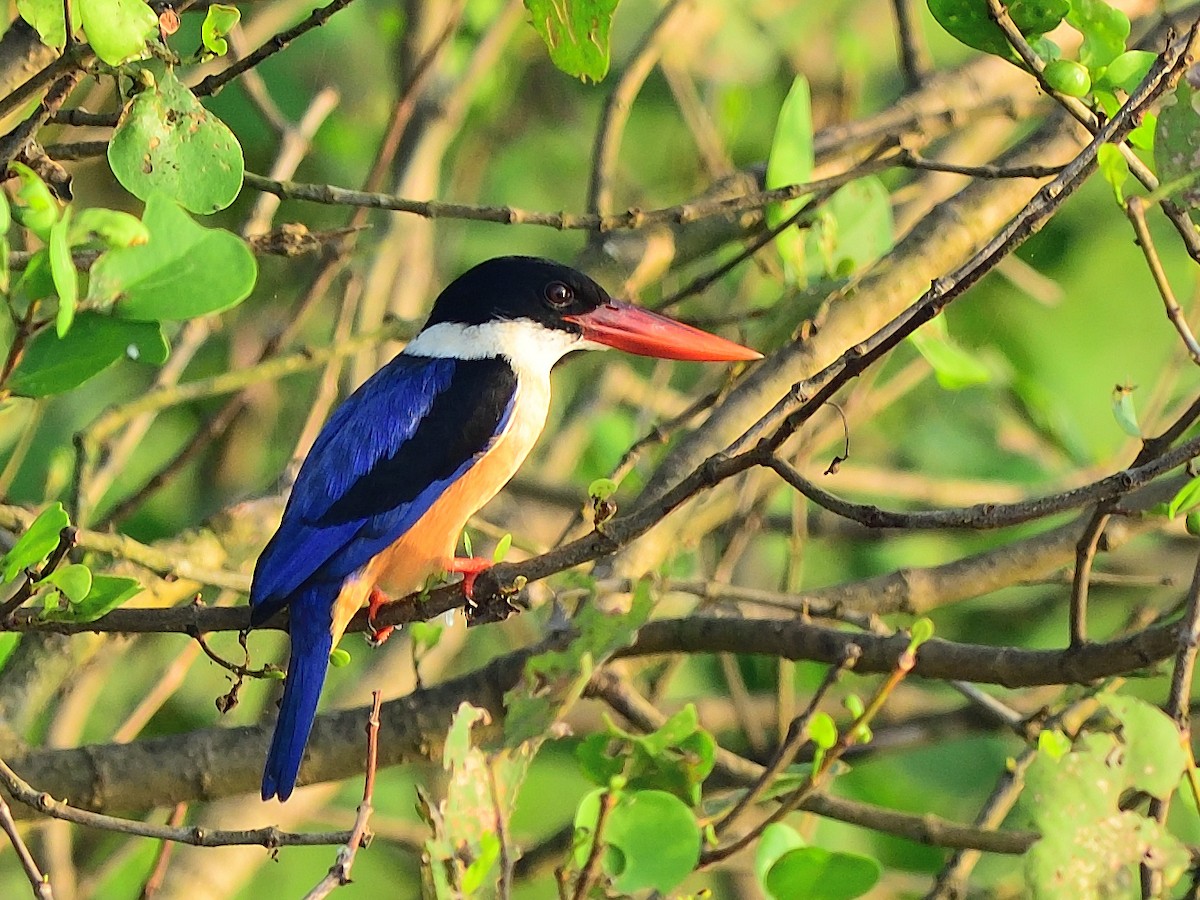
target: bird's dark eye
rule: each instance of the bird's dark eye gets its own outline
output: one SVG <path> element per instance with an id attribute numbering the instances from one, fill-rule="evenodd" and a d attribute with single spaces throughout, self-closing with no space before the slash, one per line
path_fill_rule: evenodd
<path id="1" fill-rule="evenodd" d="M 569 286 L 561 282 L 553 282 L 545 287 L 545 298 L 550 305 L 557 308 L 563 308 L 570 304 L 574 299 L 574 293 Z"/>

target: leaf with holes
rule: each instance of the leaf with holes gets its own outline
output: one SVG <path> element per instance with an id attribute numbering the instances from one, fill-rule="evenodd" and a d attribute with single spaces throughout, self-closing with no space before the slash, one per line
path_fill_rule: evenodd
<path id="1" fill-rule="evenodd" d="M 208 215 L 230 205 L 240 192 L 244 173 L 244 160 L 241 146 L 227 126 L 202 106 L 190 90 L 179 81 L 172 68 L 165 68 L 154 80 L 154 84 L 134 96 L 124 108 L 108 148 L 108 161 L 118 181 L 139 199 L 148 200 L 157 192 L 162 192 L 190 211 Z M 142 69 L 143 78 L 151 77 L 151 69 Z"/>
<path id="2" fill-rule="evenodd" d="M 599 838 L 604 846 L 603 869 L 610 876 L 617 891 L 627 894 L 650 888 L 666 894 L 683 881 L 699 862 L 701 834 L 694 815 L 683 802 L 673 795 L 662 791 L 647 790 L 634 793 L 620 793 L 607 818 Z M 595 839 L 603 790 L 597 790 L 585 796 L 576 812 L 575 862 L 581 867 L 585 865 Z"/>
<path id="3" fill-rule="evenodd" d="M 1198 221 L 1194 209 L 1200 206 L 1200 93 L 1185 81 L 1178 88 L 1173 96 L 1164 101 L 1158 116 L 1154 142 L 1154 156 L 1157 174 L 1164 190 L 1177 202 L 1193 208 L 1192 219 Z"/>
<path id="4" fill-rule="evenodd" d="M 532 24 L 547 46 L 551 59 L 560 70 L 585 80 L 599 81 L 606 75 L 610 64 L 610 47 L 609 34 L 613 17 L 619 0 L 525 0 Z"/>
<path id="5" fill-rule="evenodd" d="M 219 312 L 237 305 L 249 295 L 257 278 L 257 264 L 245 241 L 228 231 L 201 227 L 165 195 L 155 194 L 147 203 L 143 221 L 151 235 L 147 243 L 108 251 L 91 269 L 89 299 L 98 304 L 113 304 L 116 316 L 139 320 L 178 320 Z"/>

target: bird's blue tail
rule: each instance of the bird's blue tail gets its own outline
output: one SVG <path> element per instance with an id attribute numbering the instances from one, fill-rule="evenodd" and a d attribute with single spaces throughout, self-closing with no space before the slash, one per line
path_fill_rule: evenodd
<path id="1" fill-rule="evenodd" d="M 264 770 L 261 795 L 264 801 L 276 796 L 283 802 L 292 794 L 304 752 L 314 720 L 321 691 L 326 675 L 332 643 L 328 600 L 324 600 L 311 588 L 292 602 L 290 620 L 291 650 L 283 696 Z"/>

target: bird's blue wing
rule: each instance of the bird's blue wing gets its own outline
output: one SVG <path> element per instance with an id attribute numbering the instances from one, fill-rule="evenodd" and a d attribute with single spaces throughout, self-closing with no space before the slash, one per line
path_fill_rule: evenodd
<path id="1" fill-rule="evenodd" d="M 300 470 L 279 529 L 257 561 L 251 594 L 255 625 L 272 616 L 309 580 L 329 582 L 333 588 L 396 540 L 424 514 L 445 488 L 471 467 L 507 424 L 516 392 L 516 377 L 506 360 L 495 358 L 472 360 L 439 359 L 401 354 L 367 381 L 338 408 L 326 424 Z"/>

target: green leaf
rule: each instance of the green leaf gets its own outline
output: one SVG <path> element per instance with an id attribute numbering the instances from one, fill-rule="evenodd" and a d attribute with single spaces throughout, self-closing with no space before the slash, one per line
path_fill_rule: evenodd
<path id="1" fill-rule="evenodd" d="M 803 847 L 787 851 L 770 868 L 763 882 L 766 891 L 777 900 L 802 897 L 806 900 L 851 900 L 869 891 L 881 877 L 882 869 L 878 861 L 863 855 L 828 850 L 818 847 Z"/>
<path id="2" fill-rule="evenodd" d="M 701 834 L 695 818 L 687 806 L 674 795 L 660 791 L 648 790 L 630 794 L 622 792 L 608 816 L 600 839 L 606 846 L 603 862 L 604 871 L 612 878 L 615 889 L 623 894 L 651 888 L 663 893 L 671 891 L 691 873 L 699 861 Z M 577 835 L 587 836 L 576 842 L 575 861 L 581 866 L 585 864 L 596 834 L 602 791 L 597 790 L 585 796 L 576 813 L 575 826 Z"/>
<path id="3" fill-rule="evenodd" d="M 1132 437 L 1141 437 L 1133 397 L 1134 388 L 1127 385 L 1117 385 L 1112 392 L 1111 406 L 1114 417 L 1117 423 L 1125 433 Z"/>
<path id="4" fill-rule="evenodd" d="M 6 234 L 11 226 L 11 212 L 6 192 L 0 191 L 0 235 Z"/>
<path id="5" fill-rule="evenodd" d="M 0 670 L 1 672 L 19 643 L 21 638 L 21 634 L 17 632 L 5 632 L 0 634 Z"/>
<path id="6" fill-rule="evenodd" d="M 94 235 L 110 249 L 144 244 L 148 242 L 150 235 L 145 225 L 136 217 L 124 212 L 101 208 L 87 208 L 78 213 L 70 230 L 69 243 L 73 246 L 88 242 Z"/>
<path id="7" fill-rule="evenodd" d="M 330 651 L 329 656 L 329 665 L 335 668 L 339 668 L 347 666 L 352 660 L 351 654 L 343 648 L 337 647 Z"/>
<path id="8" fill-rule="evenodd" d="M 60 218 L 51 229 L 48 245 L 48 251 L 51 274 L 58 297 L 58 308 L 56 316 L 56 332 L 59 338 L 65 337 L 74 319 L 79 296 L 78 275 L 72 257 L 68 236 L 71 223 L 71 208 L 67 207 Z"/>
<path id="9" fill-rule="evenodd" d="M 96 620 L 142 592 L 142 587 L 135 579 L 124 577 L 97 574 L 92 577 L 91 588 L 84 599 L 75 605 L 71 611 L 73 620 L 79 622 L 88 622 Z"/>
<path id="10" fill-rule="evenodd" d="M 242 148 L 228 127 L 200 104 L 191 91 L 178 80 L 172 69 L 166 68 L 154 85 L 140 92 L 125 106 L 108 147 L 109 163 L 119 182 L 139 199 L 148 200 L 157 192 L 162 192 L 190 211 L 200 214 L 209 214 L 228 207 L 240 192 L 244 171 Z M 142 69 L 143 77 L 149 77 L 150 69 Z"/>
<path id="11" fill-rule="evenodd" d="M 1009 59 L 1015 59 L 1015 54 L 1003 32 L 990 16 L 986 0 L 928 0 L 928 6 L 935 19 L 949 34 L 968 46 Z M 1012 0 L 1005 4 L 1016 27 L 1025 36 L 1030 39 L 1053 30 L 1072 8 L 1069 0 Z"/>
<path id="12" fill-rule="evenodd" d="M 788 851 L 805 847 L 807 842 L 792 828 L 781 822 L 776 822 L 766 826 L 757 842 L 754 870 L 757 882 L 765 892 L 767 875 L 774 863 Z"/>
<path id="13" fill-rule="evenodd" d="M 31 568 L 39 564 L 58 546 L 62 530 L 70 524 L 68 516 L 61 503 L 56 501 L 41 512 L 5 555 L 0 558 L 0 581 L 7 583 L 13 581 L 23 570 Z"/>
<path id="14" fill-rule="evenodd" d="M 525 5 L 531 15 L 532 24 L 547 46 L 552 61 L 562 71 L 585 80 L 600 81 L 606 76 L 610 63 L 610 47 L 609 34 L 613 17 L 619 0 L 525 0 Z"/>
<path id="15" fill-rule="evenodd" d="M 80 313 L 66 337 L 60 338 L 50 329 L 43 329 L 29 343 L 7 386 L 16 394 L 32 397 L 39 397 L 61 393 L 76 387 L 99 373 L 118 360 L 126 357 L 147 363 L 160 364 L 165 361 L 169 349 L 160 326 L 151 322 L 131 322 L 95 313 Z"/>
<path id="16" fill-rule="evenodd" d="M 1084 97 L 1091 89 L 1091 77 L 1088 70 L 1080 63 L 1073 60 L 1060 59 L 1052 61 L 1046 65 L 1042 73 L 1046 83 L 1054 90 L 1067 96 L 1076 97 Z"/>
<path id="17" fill-rule="evenodd" d="M 932 620 L 927 617 L 921 617 L 914 621 L 910 629 L 910 643 L 909 647 L 910 651 L 915 649 L 932 638 L 934 633 L 934 626 Z"/>
<path id="18" fill-rule="evenodd" d="M 1185 847 L 1161 825 L 1137 811 L 1123 808 L 1122 798 L 1130 788 L 1141 785 L 1160 791 L 1177 782 L 1183 770 L 1183 753 L 1177 730 L 1163 714 L 1155 711 L 1162 721 L 1157 723 L 1127 702 L 1128 698 L 1104 698 L 1103 702 L 1121 723 L 1120 733 L 1088 732 L 1078 738 L 1063 757 L 1039 752 L 1026 771 L 1026 787 L 1021 800 L 1023 810 L 1042 837 L 1025 855 L 1027 895 L 1033 898 L 1083 897 L 1114 898 L 1130 896 L 1130 886 L 1138 883 L 1137 866 L 1143 863 L 1162 873 L 1165 887 L 1170 888 L 1186 870 L 1189 857 Z"/>
<path id="19" fill-rule="evenodd" d="M 512 534 L 509 532 L 503 535 L 498 541 L 493 553 L 493 561 L 497 563 L 502 562 L 506 557 L 511 549 L 512 541 Z"/>
<path id="20" fill-rule="evenodd" d="M 823 711 L 819 711 L 812 716 L 808 728 L 809 738 L 815 745 L 823 750 L 827 750 L 831 748 L 837 743 L 838 731 L 836 724 L 830 715 Z"/>
<path id="21" fill-rule="evenodd" d="M 143 0 L 76 0 L 82 24 L 92 48 L 101 60 L 111 66 L 119 66 L 132 60 L 144 57 L 147 53 L 147 43 L 158 36 L 158 17 Z"/>
<path id="22" fill-rule="evenodd" d="M 466 557 L 472 557 L 474 556 L 471 536 L 468 530 L 464 529 L 462 537 Z"/>
<path id="23" fill-rule="evenodd" d="M 501 843 L 498 836 L 493 832 L 486 832 L 480 836 L 479 845 L 479 853 L 471 862 L 464 873 L 460 883 L 463 894 L 468 897 L 474 896 L 483 885 L 488 874 L 496 863 L 500 856 Z"/>
<path id="24" fill-rule="evenodd" d="M 1101 0 L 1071 0 L 1070 9 L 1066 16 L 1067 22 L 1084 36 L 1079 55 L 1079 61 L 1095 76 L 1125 51 L 1125 42 L 1130 32 L 1130 22 L 1126 14 Z"/>
<path id="25" fill-rule="evenodd" d="M 1070 751 L 1072 744 L 1071 740 L 1061 731 L 1054 729 L 1043 729 L 1038 735 L 1038 750 L 1058 760 Z"/>
<path id="26" fill-rule="evenodd" d="M 508 712 L 504 722 L 504 742 L 507 747 L 515 747 L 525 742 L 542 740 L 560 716 L 566 712 L 580 696 L 595 667 L 618 649 L 632 643 L 638 629 L 649 617 L 653 603 L 651 584 L 645 578 L 637 583 L 632 595 L 629 611 L 625 613 L 610 613 L 591 603 L 584 604 L 571 622 L 576 636 L 564 650 L 543 652 L 526 660 L 521 682 L 504 694 L 504 702 Z"/>
<path id="27" fill-rule="evenodd" d="M 444 628 L 442 624 L 427 622 L 417 621 L 410 623 L 407 627 L 410 639 L 413 644 L 414 650 L 430 650 L 437 646 L 444 632 Z"/>
<path id="28" fill-rule="evenodd" d="M 992 375 L 986 366 L 951 339 L 944 318 L 939 317 L 932 320 L 912 334 L 908 338 L 932 368 L 939 385 L 946 390 L 957 390 L 989 382 Z"/>
<path id="29" fill-rule="evenodd" d="M 50 189 L 34 171 L 24 164 L 16 161 L 9 163 L 9 172 L 17 174 L 19 186 L 13 198 L 17 201 L 12 213 L 20 224 L 32 231 L 43 240 L 48 240 L 52 227 L 58 220 L 60 211 L 58 203 Z"/>
<path id="30" fill-rule="evenodd" d="M 814 164 L 814 154 L 810 88 L 806 78 L 797 75 L 782 105 L 776 124 L 767 166 L 765 186 L 770 189 L 811 181 Z M 775 244 L 791 280 L 798 281 L 804 271 L 804 236 L 796 229 L 787 229 L 776 238 Z M 795 214 L 809 198 L 805 195 L 786 202 L 769 204 L 765 211 L 766 221 L 771 228 L 775 228 Z"/>
<path id="31" fill-rule="evenodd" d="M 597 500 L 606 500 L 616 493 L 618 486 L 617 482 L 610 478 L 597 478 L 590 483 L 587 490 L 588 496 Z"/>
<path id="32" fill-rule="evenodd" d="M 1123 770 L 1127 777 L 1126 786 L 1156 797 L 1168 797 L 1178 784 L 1188 762 L 1188 755 L 1183 746 L 1181 735 L 1174 721 L 1157 707 L 1135 697 L 1119 695 L 1111 695 L 1103 698 L 1103 705 L 1120 720 L 1124 751 Z"/>
<path id="33" fill-rule="evenodd" d="M 1097 80 L 1097 84 L 1111 88 L 1118 88 L 1130 94 L 1146 76 L 1158 56 L 1150 51 L 1138 50 L 1130 50 L 1121 54 L 1111 61 Z"/>
<path id="34" fill-rule="evenodd" d="M 1164 101 L 1158 115 L 1154 144 L 1154 154 L 1156 173 L 1170 197 L 1185 206 L 1200 207 L 1200 94 L 1184 79 L 1172 97 Z"/>
<path id="35" fill-rule="evenodd" d="M 1187 482 L 1176 494 L 1169 503 L 1167 507 L 1167 516 L 1172 519 L 1180 512 L 1188 512 L 1200 504 L 1200 476 L 1196 476 Z"/>
<path id="36" fill-rule="evenodd" d="M 89 568 L 82 564 L 71 564 L 56 569 L 38 582 L 39 586 L 44 584 L 56 586 L 67 598 L 72 604 L 81 602 L 88 594 L 92 586 L 92 574 Z"/>
<path id="37" fill-rule="evenodd" d="M 1124 186 L 1130 176 L 1130 171 L 1128 163 L 1125 157 L 1115 145 L 1105 144 L 1099 148 L 1098 161 L 1101 174 L 1113 189 L 1116 202 L 1123 208 L 1125 204 Z"/>
<path id="38" fill-rule="evenodd" d="M 103 255 L 91 269 L 89 299 L 98 303 L 114 303 L 117 316 L 139 320 L 184 319 L 220 312 L 236 305 L 248 296 L 257 278 L 257 264 L 245 241 L 228 231 L 201 227 L 165 195 L 155 194 L 147 203 L 143 221 L 150 233 L 150 240 L 145 244 L 112 250 Z"/>
<path id="39" fill-rule="evenodd" d="M 228 42 L 224 39 L 240 21 L 240 11 L 235 7 L 215 3 L 208 7 L 202 27 L 201 36 L 204 47 L 211 53 L 220 56 L 225 54 L 228 49 Z"/>
<path id="40" fill-rule="evenodd" d="M 36 30 L 45 45 L 61 50 L 66 46 L 66 31 L 64 25 L 64 6 L 61 0 L 17 0 L 17 10 L 19 15 Z M 73 25 L 78 28 L 79 12 L 73 3 L 72 8 Z"/>

